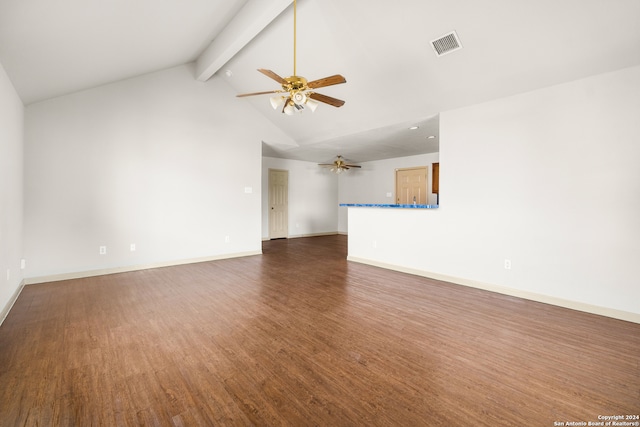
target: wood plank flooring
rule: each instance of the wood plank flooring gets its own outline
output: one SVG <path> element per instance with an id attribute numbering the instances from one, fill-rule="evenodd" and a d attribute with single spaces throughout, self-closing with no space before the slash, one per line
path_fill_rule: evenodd
<path id="1" fill-rule="evenodd" d="M 640 415 L 640 325 L 353 263 L 346 262 L 346 236 L 327 236 L 264 242 L 264 255 L 27 286 L 0 328 L 0 426 L 518 426 L 552 426 L 574 421 L 597 422 L 599 415 Z"/>

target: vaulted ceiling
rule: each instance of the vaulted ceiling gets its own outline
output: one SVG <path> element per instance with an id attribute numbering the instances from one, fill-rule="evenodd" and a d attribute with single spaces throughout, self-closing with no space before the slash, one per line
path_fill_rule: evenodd
<path id="1" fill-rule="evenodd" d="M 269 95 L 229 99 L 258 110 L 289 137 L 285 140 L 263 142 L 264 155 L 325 162 L 340 154 L 356 162 L 439 151 L 438 117 L 440 112 L 640 64 L 640 0 L 402 0 L 397 2 L 362 0 L 297 0 L 297 74 L 312 80 L 338 73 L 344 75 L 348 83 L 324 88 L 318 92 L 347 101 L 341 109 L 321 104 L 316 111 L 288 116 L 270 108 Z M 255 70 L 265 67 L 285 77 L 293 74 L 293 0 L 0 0 L 0 60 L 22 99 L 27 104 L 194 61 L 194 79 L 222 78 L 239 93 L 278 89 L 280 85 Z M 438 58 L 430 41 L 455 30 L 464 48 Z"/>

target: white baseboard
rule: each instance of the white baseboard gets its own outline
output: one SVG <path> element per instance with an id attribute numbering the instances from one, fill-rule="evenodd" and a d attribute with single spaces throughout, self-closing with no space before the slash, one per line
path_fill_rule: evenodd
<path id="1" fill-rule="evenodd" d="M 102 269 L 86 271 L 67 273 L 55 275 L 27 278 L 25 280 L 25 284 L 29 285 L 43 283 L 74 279 L 92 277 L 111 274 L 137 271 L 142 270 L 196 263 L 212 261 L 256 255 L 262 255 L 262 250 L 254 251 L 227 254 L 209 257 L 196 258 L 181 260 L 141 265 Z"/>
<path id="2" fill-rule="evenodd" d="M 348 256 L 346 260 L 378 267 L 401 272 L 443 281 L 465 286 L 476 288 L 507 295 L 575 310 L 622 320 L 640 324 L 640 314 L 593 305 L 584 303 L 531 292 L 484 283 L 466 279 L 400 266 L 352 256 Z"/>
<path id="3" fill-rule="evenodd" d="M 14 293 L 10 299 L 5 307 L 0 312 L 0 327 L 8 315 L 13 306 L 17 300 L 21 292 L 25 285 L 25 280 L 22 280 Z"/>

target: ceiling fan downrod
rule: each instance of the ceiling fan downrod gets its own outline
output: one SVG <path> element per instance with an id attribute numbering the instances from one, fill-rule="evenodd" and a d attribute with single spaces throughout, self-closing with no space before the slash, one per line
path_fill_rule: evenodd
<path id="1" fill-rule="evenodd" d="M 293 5 L 294 12 L 293 23 L 293 33 L 294 31 L 293 38 L 293 76 L 296 76 L 296 57 L 297 43 L 296 39 L 297 19 L 297 0 L 294 0 Z"/>

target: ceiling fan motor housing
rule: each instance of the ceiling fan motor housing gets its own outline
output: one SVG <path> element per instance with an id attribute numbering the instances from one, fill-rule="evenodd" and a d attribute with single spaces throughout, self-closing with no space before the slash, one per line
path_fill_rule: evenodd
<path id="1" fill-rule="evenodd" d="M 308 89 L 307 81 L 304 77 L 296 76 L 284 77 L 285 83 L 282 84 L 283 89 L 288 92 L 297 91 L 303 91 Z"/>

